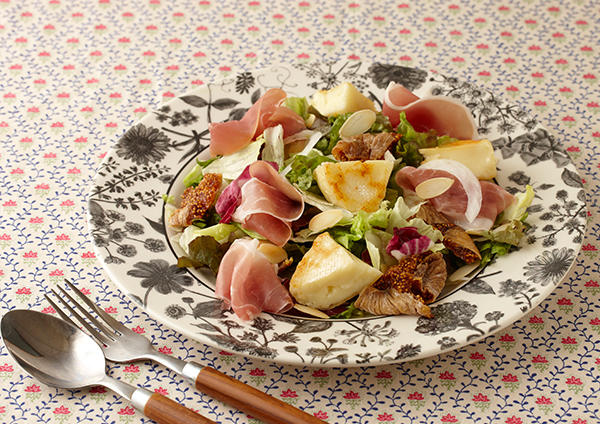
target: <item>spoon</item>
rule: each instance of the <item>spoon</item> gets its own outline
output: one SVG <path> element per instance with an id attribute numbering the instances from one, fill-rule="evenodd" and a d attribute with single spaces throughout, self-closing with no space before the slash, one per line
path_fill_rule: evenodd
<path id="1" fill-rule="evenodd" d="M 10 354 L 23 369 L 41 382 L 49 386 L 67 389 L 73 389 L 99 385 L 110 389 L 131 402 L 135 408 L 141 411 L 149 418 L 161 424 L 215 424 L 214 422 L 160 394 L 151 392 L 143 388 L 137 388 L 106 375 L 105 370 L 105 359 L 101 349 L 90 336 L 71 324 L 52 316 L 32 310 L 12 310 L 4 315 L 0 324 L 0 333 Z"/>

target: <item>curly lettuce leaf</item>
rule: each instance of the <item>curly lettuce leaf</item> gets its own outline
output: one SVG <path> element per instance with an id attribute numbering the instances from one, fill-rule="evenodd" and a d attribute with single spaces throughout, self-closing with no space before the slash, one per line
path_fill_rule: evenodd
<path id="1" fill-rule="evenodd" d="M 499 220 L 500 223 L 505 223 L 513 220 L 524 221 L 527 216 L 527 209 L 531 204 L 534 198 L 535 194 L 533 187 L 527 184 L 525 191 L 516 194 L 513 203 L 506 208 L 502 213 Z"/>
<path id="2" fill-rule="evenodd" d="M 328 121 L 331 126 L 329 132 L 319 140 L 319 141 L 315 146 L 315 148 L 321 151 L 325 155 L 329 155 L 336 144 L 340 138 L 339 131 L 342 126 L 349 117 L 350 117 L 351 113 L 346 113 L 337 116 L 329 117 Z"/>
<path id="3" fill-rule="evenodd" d="M 206 167 L 216 160 L 220 158 L 218 155 L 217 157 L 209 159 L 205 161 L 201 161 L 197 160 L 195 165 L 193 169 L 185 176 L 183 180 L 183 184 L 187 187 L 193 186 L 197 186 L 203 177 L 203 171 L 205 167 Z"/>
<path id="4" fill-rule="evenodd" d="M 221 244 L 211 236 L 205 235 L 197 237 L 189 244 L 188 248 L 189 252 L 188 255 L 178 258 L 178 267 L 208 267 L 216 274 L 222 259 L 229 246 L 228 244 Z"/>
<path id="5" fill-rule="evenodd" d="M 309 117 L 309 104 L 305 97 L 287 97 L 284 101 L 283 105 L 291 109 L 304 119 L 306 121 Z"/>
<path id="6" fill-rule="evenodd" d="M 257 160 L 261 150 L 262 146 L 265 142 L 264 137 L 260 136 L 256 141 L 252 142 L 242 149 L 232 154 L 220 157 L 205 167 L 204 166 L 203 173 L 212 173 L 221 174 L 224 179 L 231 180 L 235 180 L 244 170 L 248 166 Z"/>
<path id="7" fill-rule="evenodd" d="M 502 256 L 508 254 L 513 246 L 511 244 L 505 243 L 489 240 L 479 242 L 475 242 L 480 252 L 482 258 L 480 264 L 481 267 L 485 266 L 498 256 Z"/>
<path id="8" fill-rule="evenodd" d="M 203 236 L 209 236 L 216 240 L 220 244 L 226 243 L 229 239 L 231 234 L 237 230 L 236 226 L 228 224 L 217 224 L 212 226 L 204 228 L 200 228 L 194 225 L 186 227 L 182 233 L 178 241 L 182 249 L 189 254 L 189 245 L 197 238 Z"/>
<path id="9" fill-rule="evenodd" d="M 413 166 L 417 167 L 425 158 L 417 151 L 422 148 L 434 147 L 456 141 L 456 139 L 448 136 L 442 136 L 438 137 L 435 131 L 431 130 L 427 132 L 417 132 L 407 120 L 405 112 L 403 110 L 400 114 L 400 121 L 395 131 L 403 135 L 396 146 L 396 158 L 402 158 L 403 165 Z"/>
<path id="10" fill-rule="evenodd" d="M 380 112 L 377 112 L 375 121 L 371 127 L 368 132 L 374 133 L 383 132 L 390 132 L 393 128 L 390 122 L 388 117 Z"/>
<path id="11" fill-rule="evenodd" d="M 319 193 L 316 181 L 313 178 L 313 170 L 323 162 L 336 162 L 328 157 L 323 155 L 318 151 L 313 149 L 306 155 L 295 155 L 290 163 L 291 167 L 290 171 L 285 175 L 288 180 L 302 190 L 309 191 L 312 187 L 313 191 L 316 189 Z"/>

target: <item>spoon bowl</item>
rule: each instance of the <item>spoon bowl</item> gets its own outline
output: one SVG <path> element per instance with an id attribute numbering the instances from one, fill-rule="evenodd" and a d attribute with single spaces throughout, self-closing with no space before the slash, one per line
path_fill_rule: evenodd
<path id="1" fill-rule="evenodd" d="M 9 352 L 22 368 L 46 385 L 62 388 L 79 388 L 99 384 L 105 376 L 105 361 L 101 348 L 86 334 L 66 322 L 52 316 L 40 312 L 27 310 L 13 310 L 4 315 L 0 324 L 0 331 L 5 344 Z"/>
<path id="2" fill-rule="evenodd" d="M 143 388 L 137 388 L 107 376 L 105 372 L 105 358 L 101 348 L 92 338 L 74 325 L 50 315 L 30 310 L 13 310 L 4 315 L 0 323 L 0 333 L 9 353 L 24 370 L 43 383 L 49 386 L 68 389 L 80 388 L 97 385 L 105 386 L 132 402 L 133 406 L 144 413 L 148 417 L 161 424 L 215 424 L 213 421 L 157 393 L 152 393 Z"/>

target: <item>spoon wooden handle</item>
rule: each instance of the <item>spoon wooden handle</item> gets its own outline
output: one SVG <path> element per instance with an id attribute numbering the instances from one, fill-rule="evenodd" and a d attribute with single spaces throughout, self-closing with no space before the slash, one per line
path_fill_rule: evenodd
<path id="1" fill-rule="evenodd" d="M 267 394 L 222 373 L 211 367 L 202 367 L 198 365 L 202 369 L 198 372 L 195 382 L 196 388 L 218 400 L 235 407 L 257 419 L 270 424 L 325 424 L 323 421 Z"/>
<path id="2" fill-rule="evenodd" d="M 197 413 L 170 399 L 155 392 L 148 400 L 143 409 L 144 415 L 160 424 L 216 424 L 214 421 L 202 416 Z"/>

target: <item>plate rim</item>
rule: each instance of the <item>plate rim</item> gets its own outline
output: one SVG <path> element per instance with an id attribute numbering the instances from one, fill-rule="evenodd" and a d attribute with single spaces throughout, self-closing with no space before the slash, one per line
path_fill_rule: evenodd
<path id="1" fill-rule="evenodd" d="M 98 245 L 92 240 L 93 249 L 113 284 L 130 300 L 144 312 L 154 320 L 187 337 L 198 343 L 203 344 L 235 354 L 265 361 L 297 366 L 304 366 L 325 368 L 338 367 L 348 368 L 353 367 L 376 366 L 394 364 L 414 360 L 420 360 L 453 351 L 476 343 L 508 327 L 529 314 L 553 293 L 559 285 L 563 283 L 577 262 L 583 243 L 583 237 L 580 243 L 573 243 L 573 259 L 567 269 L 556 283 L 548 285 L 547 293 L 531 302 L 531 307 L 521 314 L 514 314 L 502 321 L 502 325 L 492 330 L 488 330 L 470 340 L 457 343 L 447 348 L 440 347 L 434 351 L 424 351 L 413 357 L 391 360 L 375 359 L 376 362 L 360 363 L 354 355 L 354 361 L 342 363 L 333 361 L 321 363 L 299 362 L 294 355 L 285 356 L 281 355 L 270 358 L 229 349 L 220 345 L 205 337 L 200 333 L 194 333 L 188 325 L 178 325 L 175 320 L 156 310 L 140 304 L 135 295 L 128 290 L 127 285 L 120 282 L 121 277 L 115 274 L 115 269 L 104 262 L 104 255 Z M 228 81 L 231 77 L 214 79 L 202 86 L 190 89 L 164 103 L 161 103 L 127 127 L 129 129 L 143 122 L 161 107 L 176 104 L 183 97 L 193 95 L 206 90 L 209 85 L 215 86 Z M 92 195 L 100 177 L 98 173 L 109 159 L 115 156 L 115 146 L 119 139 L 115 139 L 98 167 L 88 194 L 88 199 L 86 213 L 88 228 L 91 234 L 94 227 L 90 204 L 94 199 Z M 196 159 L 209 146 L 205 146 L 203 150 L 194 154 L 185 163 L 176 165 L 177 171 L 168 185 L 169 189 L 175 182 L 176 178 L 190 162 Z M 294 63 L 279 63 L 240 72 L 266 72 L 275 67 L 288 67 L 293 70 L 297 70 Z M 485 88 L 467 79 L 456 77 L 456 79 L 486 91 L 494 92 L 494 90 Z M 428 78 L 432 73 L 445 77 L 445 75 L 432 70 L 426 70 L 416 67 L 403 67 L 427 72 Z M 561 140 L 554 130 L 548 128 L 540 123 L 540 127 L 557 139 Z M 379 316 L 367 318 L 360 321 L 370 321 L 385 318 L 397 318 L 397 316 Z M 571 166 L 580 177 L 579 171 L 570 157 L 566 167 Z M 170 252 L 176 258 L 168 235 L 164 234 Z M 517 104 L 507 100 L 507 104 L 516 106 L 531 116 L 532 112 L 528 111 Z M 583 233 L 587 235 L 589 220 L 583 219 Z M 360 61 L 361 64 L 372 64 L 397 65 L 382 62 Z M 580 200 L 586 213 L 589 207 L 587 200 Z M 166 203 L 162 201 L 161 216 L 164 216 Z M 351 320 L 329 320 L 334 323 L 347 322 Z M 201 280 L 192 273 L 186 269 L 187 273 L 192 275 L 195 280 Z M 307 318 L 312 321 L 328 321 L 323 319 L 316 319 Z M 326 61 L 316 61 L 315 63 L 329 63 Z M 564 150 L 563 143 L 559 143 L 560 148 Z M 166 229 L 167 225 L 163 221 L 162 225 Z M 409 330 L 414 333 L 414 328 Z M 339 63 L 345 61 L 333 61 Z"/>

